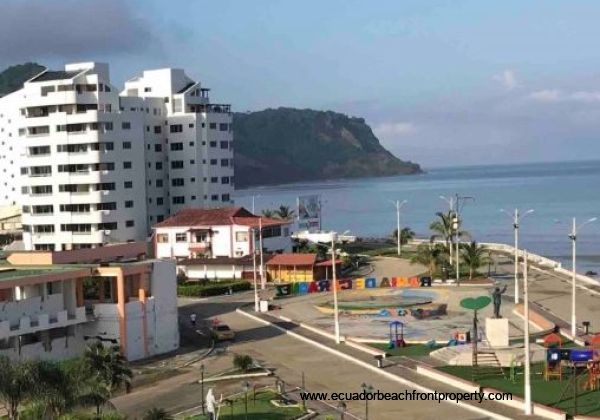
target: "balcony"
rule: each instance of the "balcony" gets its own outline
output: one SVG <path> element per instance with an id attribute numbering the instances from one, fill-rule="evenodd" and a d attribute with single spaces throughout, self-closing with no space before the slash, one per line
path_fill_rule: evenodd
<path id="1" fill-rule="evenodd" d="M 67 310 L 61 310 L 54 313 L 42 312 L 28 316 L 22 316 L 16 319 L 0 321 L 0 339 L 5 339 L 10 337 L 33 333 L 50 329 L 64 327 L 88 322 L 85 310 L 85 307 L 77 307 L 74 314 L 69 314 Z M 19 302 L 11 302 L 6 305 L 18 306 Z"/>

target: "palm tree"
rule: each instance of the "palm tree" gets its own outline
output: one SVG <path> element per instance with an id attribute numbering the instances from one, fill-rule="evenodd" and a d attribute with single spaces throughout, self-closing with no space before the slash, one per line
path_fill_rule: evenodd
<path id="1" fill-rule="evenodd" d="M 476 241 L 469 242 L 471 243 L 462 244 L 461 250 L 463 262 L 469 267 L 469 279 L 473 279 L 473 274 L 477 272 L 478 268 L 487 263 L 488 256 L 486 248 L 476 243 Z"/>
<path id="2" fill-rule="evenodd" d="M 19 408 L 22 403 L 29 398 L 34 396 L 39 389 L 36 385 L 38 384 L 37 377 L 37 364 L 29 361 L 23 362 L 12 362 L 5 356 L 0 356 L 0 399 L 2 399 L 7 410 L 9 419 L 14 420 L 18 418 Z"/>
<path id="3" fill-rule="evenodd" d="M 168 414 L 164 409 L 154 408 L 151 409 L 146 411 L 143 416 L 141 420 L 171 420 L 174 418 Z"/>
<path id="4" fill-rule="evenodd" d="M 405 245 L 411 240 L 415 237 L 415 232 L 408 227 L 406 227 L 401 229 L 400 234 L 400 241 L 402 245 Z M 392 234 L 392 238 L 397 241 L 398 234 L 397 233 L 397 229 L 395 229 Z"/>
<path id="5" fill-rule="evenodd" d="M 443 245 L 439 244 L 422 244 L 417 247 L 415 255 L 411 258 L 411 262 L 421 264 L 427 266 L 429 275 L 432 276 L 436 273 L 438 267 L 444 263 L 445 259 L 445 249 Z"/>
<path id="6" fill-rule="evenodd" d="M 38 390 L 36 393 L 36 399 L 43 403 L 46 408 L 46 411 L 52 413 L 52 418 L 56 418 L 70 410 L 76 405 L 79 394 L 79 387 L 78 380 L 75 376 L 75 371 L 64 365 L 55 362 L 45 361 L 39 361 L 37 366 L 38 376 Z"/>
<path id="7" fill-rule="evenodd" d="M 278 209 L 274 211 L 275 214 L 278 218 L 288 220 L 286 219 L 290 219 L 294 217 L 295 211 L 288 206 L 284 205 L 280 205 Z"/>
<path id="8" fill-rule="evenodd" d="M 84 359 L 87 370 L 90 374 L 91 381 L 88 382 L 88 390 L 84 399 L 96 406 L 98 415 L 100 412 L 100 408 L 110 397 L 114 391 L 124 386 L 129 390 L 132 376 L 132 372 L 129 368 L 125 359 L 120 353 L 118 346 L 105 347 L 101 342 L 97 341 L 87 347 L 84 354 Z"/>
<path id="9" fill-rule="evenodd" d="M 453 221 L 455 217 L 454 211 L 448 211 L 447 213 L 437 212 L 436 215 L 437 219 L 432 222 L 429 227 L 432 232 L 431 239 L 432 242 L 438 239 L 443 239 L 447 248 L 448 246 L 449 250 L 453 240 Z"/>
<path id="10" fill-rule="evenodd" d="M 271 209 L 263 209 L 261 213 L 262 213 L 262 216 L 269 218 L 273 218 L 275 215 L 275 211 Z"/>

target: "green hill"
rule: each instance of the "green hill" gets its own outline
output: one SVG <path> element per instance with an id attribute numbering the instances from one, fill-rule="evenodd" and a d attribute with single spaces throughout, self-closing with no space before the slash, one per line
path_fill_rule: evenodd
<path id="1" fill-rule="evenodd" d="M 13 92 L 21 88 L 24 82 L 42 71 L 46 68 L 38 64 L 29 62 L 29 63 L 21 64 L 9 67 L 0 73 L 0 97 Z"/>
<path id="2" fill-rule="evenodd" d="M 331 111 L 318 111 L 307 109 L 280 108 L 248 113 L 234 113 L 235 177 L 237 187 L 241 188 L 253 185 L 260 185 L 341 178 L 374 177 L 421 173 L 419 164 L 400 160 L 385 149 L 362 118 L 351 117 Z"/>

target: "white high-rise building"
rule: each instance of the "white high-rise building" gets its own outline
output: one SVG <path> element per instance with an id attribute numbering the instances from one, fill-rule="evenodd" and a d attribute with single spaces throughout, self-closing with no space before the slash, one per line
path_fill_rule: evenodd
<path id="1" fill-rule="evenodd" d="M 66 64 L 64 71 L 45 71 L 26 82 L 22 89 L 0 99 L 0 205 L 17 205 L 22 207 L 23 241 L 27 250 L 62 250 L 95 247 L 110 243 L 142 240 L 147 237 L 151 225 L 160 221 L 184 207 L 216 207 L 230 205 L 233 188 L 233 150 L 230 106 L 210 104 L 206 89 L 187 77 L 181 69 L 146 70 L 142 76 L 128 81 L 122 94 L 110 83 L 108 65 L 101 63 Z"/>

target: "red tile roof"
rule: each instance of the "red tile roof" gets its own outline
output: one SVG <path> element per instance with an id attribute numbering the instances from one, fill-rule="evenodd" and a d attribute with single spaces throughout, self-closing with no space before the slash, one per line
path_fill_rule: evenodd
<path id="1" fill-rule="evenodd" d="M 204 226 L 227 225 L 243 225 L 253 227 L 258 227 L 260 217 L 253 214 L 242 207 L 226 207 L 222 208 L 205 209 L 203 208 L 186 208 L 181 210 L 174 215 L 155 225 L 152 228 L 173 227 Z M 287 224 L 292 222 L 289 220 L 284 220 L 262 217 L 262 224 L 264 227 Z"/>
<path id="2" fill-rule="evenodd" d="M 305 266 L 307 265 L 314 266 L 316 261 L 317 256 L 316 254 L 296 253 L 285 253 L 274 255 L 265 265 L 288 265 Z"/>

